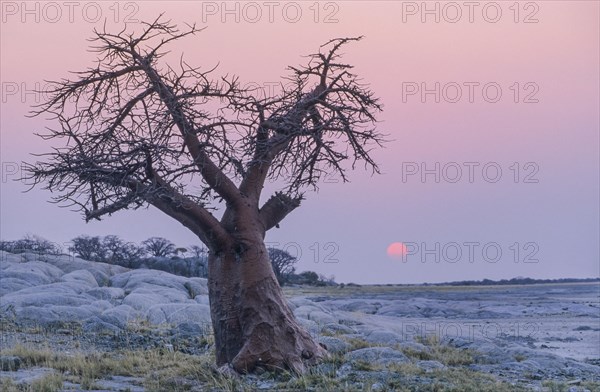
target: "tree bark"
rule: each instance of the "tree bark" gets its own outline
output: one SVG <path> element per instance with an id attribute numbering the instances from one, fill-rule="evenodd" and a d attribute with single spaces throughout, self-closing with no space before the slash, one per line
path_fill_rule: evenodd
<path id="1" fill-rule="evenodd" d="M 272 270 L 265 245 L 262 239 L 255 239 L 249 248 L 246 240 L 243 248 L 239 243 L 217 253 L 209 254 L 209 271 L 208 278 L 211 315 L 215 335 L 216 357 L 217 366 L 229 364 L 238 372 L 245 373 L 254 371 L 258 367 L 269 369 L 289 369 L 298 373 L 303 373 L 307 365 L 313 364 L 326 355 L 326 350 L 312 339 L 306 330 L 297 323 Z"/>

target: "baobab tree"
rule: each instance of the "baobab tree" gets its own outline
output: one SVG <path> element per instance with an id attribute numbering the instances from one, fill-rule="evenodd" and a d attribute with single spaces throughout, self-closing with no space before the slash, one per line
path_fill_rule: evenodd
<path id="1" fill-rule="evenodd" d="M 57 126 L 49 127 L 42 138 L 66 141 L 28 166 L 28 179 L 55 193 L 54 202 L 81 210 L 87 222 L 121 211 L 151 205 L 181 223 L 195 234 L 209 249 L 208 282 L 217 366 L 229 365 L 239 372 L 251 372 L 257 367 L 289 369 L 300 372 L 326 355 L 326 349 L 319 345 L 296 320 L 275 277 L 264 242 L 265 234 L 301 205 L 305 191 L 315 188 L 324 175 L 336 174 L 345 182 L 348 170 L 360 163 L 373 172 L 380 171 L 369 153 L 383 141 L 375 126 L 380 104 L 366 85 L 361 84 L 349 65 L 340 61 L 340 48 L 361 38 L 342 38 L 328 41 L 300 67 L 289 67 L 290 73 L 277 96 L 258 97 L 255 91 L 242 88 L 237 77 L 213 77 L 214 69 L 202 70 L 182 60 L 174 67 L 164 64 L 167 44 L 202 31 L 192 24 L 182 30 L 160 18 L 145 24 L 139 33 L 94 31 L 91 47 L 98 55 L 97 65 L 53 84 L 45 102 L 34 110 L 34 115 L 46 114 Z M 261 200 L 262 190 L 268 178 L 281 185 L 278 191 Z"/>

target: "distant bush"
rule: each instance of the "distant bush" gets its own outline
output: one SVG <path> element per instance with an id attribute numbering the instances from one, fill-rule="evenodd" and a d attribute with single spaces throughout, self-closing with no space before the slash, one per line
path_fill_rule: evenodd
<path id="1" fill-rule="evenodd" d="M 298 275 L 299 279 L 303 281 L 304 284 L 315 285 L 317 285 L 319 281 L 319 277 L 317 273 L 312 271 L 305 271 Z"/>
<path id="2" fill-rule="evenodd" d="M 154 257 L 146 258 L 140 261 L 140 265 L 136 268 L 144 268 L 160 270 L 177 275 L 189 277 L 197 277 L 208 278 L 208 265 L 206 257 L 186 257 L 184 258 L 176 256 L 171 257 Z"/>
<path id="3" fill-rule="evenodd" d="M 45 254 L 58 255 L 62 253 L 62 247 L 57 244 L 38 236 L 28 235 L 21 239 L 13 241 L 0 241 L 0 249 L 12 253 L 23 253 L 27 252 L 39 254 Z"/>
<path id="4" fill-rule="evenodd" d="M 152 237 L 142 242 L 139 246 L 130 242 L 126 242 L 117 236 L 111 235 L 103 237 L 97 236 L 93 237 L 83 235 L 72 239 L 69 250 L 79 257 L 87 260 L 112 264 L 134 269 L 146 268 L 160 270 L 178 275 L 189 277 L 207 277 L 207 253 L 205 249 L 193 244 L 188 252 L 187 248 L 177 247 L 170 241 L 161 237 Z M 191 257 L 181 257 L 190 252 Z"/>
<path id="5" fill-rule="evenodd" d="M 576 278 L 543 279 L 537 279 L 522 277 L 517 277 L 509 279 L 493 280 L 488 279 L 478 280 L 471 280 L 450 282 L 434 284 L 429 285 L 439 285 L 462 286 L 483 286 L 506 285 L 526 285 L 533 284 L 556 283 L 566 283 L 589 282 L 594 282 L 600 280 L 599 278 L 586 278 L 582 279 Z"/>
<path id="6" fill-rule="evenodd" d="M 299 274 L 291 274 L 288 278 L 288 283 L 298 285 L 323 286 L 334 286 L 338 284 L 335 282 L 333 277 L 329 278 L 322 276 L 313 271 L 305 271 Z"/>
<path id="7" fill-rule="evenodd" d="M 131 242 L 127 242 L 115 235 L 99 236 L 80 235 L 71 240 L 68 250 L 73 255 L 85 260 L 112 264 L 134 269 L 155 269 L 182 276 L 208 278 L 208 253 L 205 247 L 197 245 L 191 245 L 186 248 L 177 246 L 169 240 L 161 237 L 152 237 L 142 241 L 140 245 Z M 320 286 L 336 285 L 333 277 L 328 278 L 311 271 L 305 271 L 296 275 L 295 263 L 299 260 L 287 252 L 278 248 L 268 247 L 269 258 L 276 277 L 280 285 L 290 284 Z M 22 239 L 14 241 L 0 241 L 0 249 L 12 253 L 19 253 L 30 252 L 40 254 L 62 254 L 62 247 L 38 236 L 27 236 Z"/>

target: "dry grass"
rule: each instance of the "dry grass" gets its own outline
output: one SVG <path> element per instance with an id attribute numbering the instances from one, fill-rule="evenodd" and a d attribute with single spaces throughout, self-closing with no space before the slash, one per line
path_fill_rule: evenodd
<path id="1" fill-rule="evenodd" d="M 200 383 L 207 384 L 224 391 L 230 391 L 238 390 L 235 380 L 220 374 L 213 368 L 214 359 L 213 355 L 195 356 L 164 350 L 125 351 L 118 352 L 95 354 L 79 354 L 69 355 L 62 353 L 55 353 L 47 349 L 35 349 L 22 346 L 17 346 L 2 353 L 5 355 L 18 356 L 22 362 L 21 367 L 42 367 L 54 369 L 59 373 L 44 378 L 30 387 L 35 391 L 54 391 L 59 390 L 63 380 L 78 384 L 85 390 L 94 388 L 96 382 L 108 376 L 123 376 L 140 377 L 144 379 L 144 387 L 149 391 L 180 390 L 188 390 L 194 384 Z M 2 390 L 19 390 L 7 380 L 2 386 Z"/>
<path id="2" fill-rule="evenodd" d="M 33 381 L 30 385 L 17 385 L 10 379 L 6 378 L 0 379 L 0 390 L 3 392 L 56 392 L 62 390 L 63 386 L 63 378 L 61 374 L 57 373 L 51 373 Z"/>
<path id="3" fill-rule="evenodd" d="M 39 366 L 53 369 L 57 372 L 42 377 L 29 386 L 19 386 L 6 379 L 0 382 L 0 390 L 8 392 L 53 392 L 62 390 L 63 382 L 78 383 L 83 390 L 96 388 L 101 379 L 116 375 L 138 377 L 143 380 L 142 384 L 148 392 L 201 390 L 206 391 L 256 391 L 256 382 L 267 382 L 275 391 L 371 391 L 376 384 L 379 391 L 424 391 L 439 392 L 462 391 L 505 392 L 526 390 L 520 387 L 497 381 L 492 375 L 476 372 L 461 366 L 472 361 L 470 354 L 458 349 L 440 345 L 438 341 L 432 338 L 423 341 L 431 350 L 427 357 L 422 353 L 411 353 L 414 360 L 430 359 L 445 363 L 447 367 L 427 372 L 413 363 L 393 364 L 385 366 L 368 363 L 354 363 L 346 377 L 338 378 L 337 373 L 343 366 L 348 367 L 343 354 L 332 354 L 319 366 L 298 377 L 288 372 L 268 373 L 249 379 L 221 374 L 214 367 L 214 355 L 210 353 L 202 356 L 194 356 L 166 350 L 124 351 L 99 354 L 75 354 L 55 353 L 48 349 L 19 346 L 3 351 L 3 355 L 13 355 L 21 358 L 23 367 Z M 545 381 L 544 385 L 550 392 L 567 391 L 567 385 Z M 600 389 L 600 383 L 584 383 L 580 386 L 592 391 Z M 352 338 L 353 347 L 368 347 L 370 343 Z M 382 374 L 393 375 L 382 379 Z"/>
<path id="4" fill-rule="evenodd" d="M 474 352 L 469 349 L 461 349 L 446 345 L 441 344 L 437 336 L 429 335 L 429 336 L 418 338 L 417 341 L 427 346 L 430 350 L 426 351 L 419 351 L 404 347 L 399 347 L 404 354 L 411 358 L 422 360 L 432 360 L 437 361 L 447 366 L 456 366 L 469 365 L 474 362 L 473 357 Z"/>
<path id="5" fill-rule="evenodd" d="M 562 392 L 567 391 L 575 385 L 568 385 L 567 383 L 552 381 L 547 380 L 542 383 L 543 387 L 545 387 L 547 392 Z M 591 391 L 596 392 L 600 391 L 600 383 L 596 382 L 581 382 L 579 385 L 575 386 L 580 391 L 588 390 Z"/>

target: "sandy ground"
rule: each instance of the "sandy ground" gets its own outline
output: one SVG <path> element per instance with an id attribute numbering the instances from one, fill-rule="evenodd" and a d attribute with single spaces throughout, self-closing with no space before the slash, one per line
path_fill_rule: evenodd
<path id="1" fill-rule="evenodd" d="M 374 328 L 387 329 L 397 333 L 406 340 L 433 335 L 443 341 L 462 339 L 467 342 L 473 342 L 477 345 L 494 344 L 521 346 L 575 360 L 595 362 L 600 361 L 600 283 L 547 284 L 514 286 L 376 286 L 348 287 L 339 289 L 323 288 L 288 288 L 288 293 L 292 295 L 302 295 L 321 304 L 343 318 L 357 318 Z M 356 311 L 346 311 L 338 310 L 358 301 L 365 302 L 365 306 L 355 306 Z M 398 301 L 407 305 L 394 308 Z"/>

